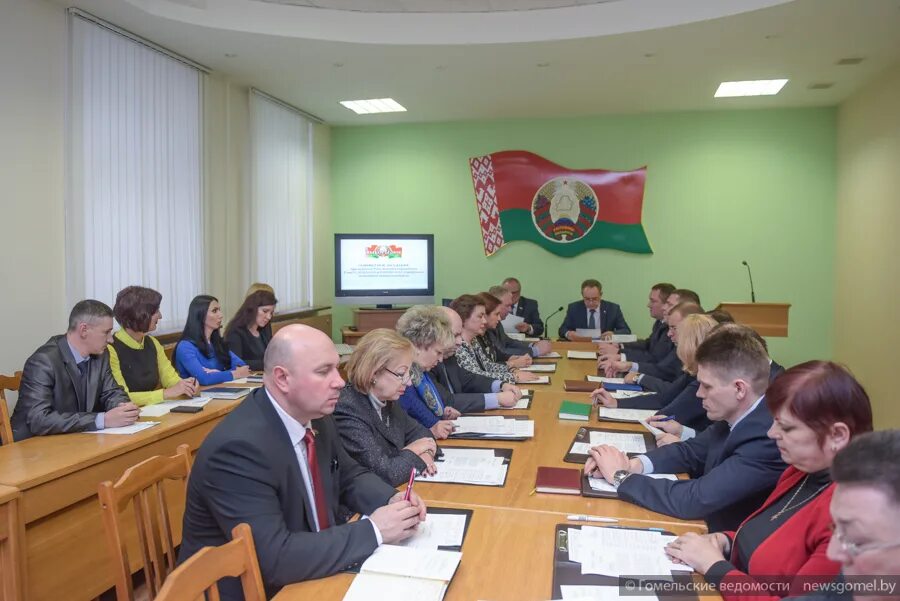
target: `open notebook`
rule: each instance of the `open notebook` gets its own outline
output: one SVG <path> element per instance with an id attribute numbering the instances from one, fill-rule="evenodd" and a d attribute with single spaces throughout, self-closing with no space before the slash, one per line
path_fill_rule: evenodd
<path id="1" fill-rule="evenodd" d="M 358 574 L 344 597 L 344 601 L 370 601 L 376 599 L 407 599 L 419 601 L 441 601 L 459 565 L 462 556 L 461 552 L 406 547 L 391 545 L 382 545 L 363 563 Z"/>

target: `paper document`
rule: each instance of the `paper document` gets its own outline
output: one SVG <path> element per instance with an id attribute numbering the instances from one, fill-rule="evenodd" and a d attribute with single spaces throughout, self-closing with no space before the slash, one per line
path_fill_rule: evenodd
<path id="1" fill-rule="evenodd" d="M 569 350 L 567 353 L 567 359 L 597 359 L 597 353 L 592 351 L 588 351 Z"/>
<path id="2" fill-rule="evenodd" d="M 526 367 L 519 368 L 520 371 L 541 372 L 552 373 L 556 371 L 556 364 L 533 364 Z"/>
<path id="3" fill-rule="evenodd" d="M 658 436 L 666 432 L 649 424 L 649 422 L 645 419 L 641 419 L 643 420 L 639 420 L 639 423 L 655 436 Z"/>
<path id="4" fill-rule="evenodd" d="M 550 377 L 548 376 L 538 376 L 537 378 L 528 382 L 530 384 L 549 384 L 550 382 Z"/>
<path id="5" fill-rule="evenodd" d="M 449 582 L 453 576 L 462 556 L 462 552 L 409 548 L 395 545 L 383 544 L 375 550 L 372 555 L 361 565 L 361 573 L 375 573 Z"/>
<path id="6" fill-rule="evenodd" d="M 530 389 L 528 389 L 520 388 L 520 390 L 522 397 L 527 397 L 531 396 L 532 392 Z"/>
<path id="7" fill-rule="evenodd" d="M 452 447 L 442 447 L 442 458 L 445 462 L 449 460 L 474 459 L 491 463 L 496 456 L 492 449 L 463 449 Z"/>
<path id="8" fill-rule="evenodd" d="M 633 342 L 637 342 L 637 336 L 633 334 L 614 334 L 608 342 L 621 344 Z"/>
<path id="9" fill-rule="evenodd" d="M 437 474 L 432 476 L 420 475 L 416 477 L 417 481 L 501 486 L 505 481 L 508 465 L 504 465 L 504 458 L 495 455 L 493 449 L 461 449 L 442 447 L 442 457 L 435 462 L 437 469 Z"/>
<path id="10" fill-rule="evenodd" d="M 399 544 L 404 547 L 426 549 L 437 549 L 442 546 L 462 546 L 467 515 L 459 514 L 428 513 L 425 522 L 419 523 L 417 534 Z"/>
<path id="11" fill-rule="evenodd" d="M 402 577 L 372 573 L 358 574 L 354 579 L 344 596 L 342 601 L 371 601 L 375 599 L 414 599 L 418 601 L 441 601 L 444 596 L 448 583 L 432 580 Z"/>
<path id="12" fill-rule="evenodd" d="M 598 446 L 602 444 L 612 446 L 625 453 L 636 453 L 641 454 L 646 452 L 646 447 L 644 435 L 639 433 L 603 432 L 601 431 L 590 431 L 590 447 Z"/>
<path id="13" fill-rule="evenodd" d="M 615 493 L 617 488 L 609 483 L 605 479 L 599 478 L 589 477 L 589 485 L 593 491 Z M 663 479 L 676 481 L 678 477 L 674 474 L 649 474 L 643 476 L 658 479 Z"/>
<path id="14" fill-rule="evenodd" d="M 594 339 L 600 338 L 603 332 L 599 329 L 577 328 L 575 331 L 576 335 L 582 337 Z"/>
<path id="15" fill-rule="evenodd" d="M 514 333 L 507 333 L 507 335 L 510 339 L 518 341 L 525 341 L 526 337 L 524 333 L 512 332 Z"/>
<path id="16" fill-rule="evenodd" d="M 233 380 L 228 384 L 247 384 L 258 387 L 263 385 L 262 376 L 248 376 L 245 378 L 238 378 L 237 380 Z"/>
<path id="17" fill-rule="evenodd" d="M 520 334 L 524 337 L 525 333 L 520 333 L 516 327 L 519 323 L 524 323 L 524 317 L 514 315 L 510 312 L 501 322 L 503 326 L 504 330 L 507 334 Z"/>
<path id="18" fill-rule="evenodd" d="M 587 443 L 575 442 L 572 446 L 569 452 L 571 454 L 588 455 L 591 445 Z"/>
<path id="19" fill-rule="evenodd" d="M 172 408 L 179 406 L 187 406 L 202 407 L 206 405 L 212 398 L 201 398 L 182 400 L 167 401 L 160 403 L 141 407 L 140 414 L 141 417 L 160 417 L 169 413 Z"/>
<path id="20" fill-rule="evenodd" d="M 501 416 L 463 416 L 452 422 L 456 427 L 455 434 L 482 434 L 494 436 L 513 437 L 534 437 L 534 420 L 518 420 L 505 418 Z"/>
<path id="21" fill-rule="evenodd" d="M 626 421 L 630 422 L 639 423 L 641 419 L 646 419 L 655 414 L 656 410 L 631 409 L 615 408 L 599 407 L 598 414 L 600 419 L 606 418 Z"/>
<path id="22" fill-rule="evenodd" d="M 574 536 L 576 558 L 573 559 L 573 529 L 569 528 L 569 559 L 581 563 L 581 574 L 595 574 L 616 577 L 624 575 L 659 575 L 671 573 L 672 562 L 666 555 L 664 549 L 670 538 L 664 537 L 659 531 L 609 528 L 582 527 L 579 533 Z"/>
<path id="23" fill-rule="evenodd" d="M 609 392 L 612 397 L 616 399 L 625 399 L 653 394 L 656 393 L 645 391 L 615 390 L 617 391 L 611 391 Z"/>
<path id="24" fill-rule="evenodd" d="M 106 428 L 102 430 L 91 431 L 86 433 L 97 434 L 108 434 L 129 435 L 137 433 L 157 425 L 161 422 L 155 421 L 147 421 L 141 422 L 139 421 L 129 426 Z"/>
<path id="25" fill-rule="evenodd" d="M 562 355 L 555 351 L 550 352 L 542 355 L 541 354 L 539 358 L 562 358 Z"/>
<path id="26" fill-rule="evenodd" d="M 597 382 L 615 384 L 624 384 L 625 382 L 624 378 L 607 377 L 588 375 L 586 377 L 588 382 Z"/>

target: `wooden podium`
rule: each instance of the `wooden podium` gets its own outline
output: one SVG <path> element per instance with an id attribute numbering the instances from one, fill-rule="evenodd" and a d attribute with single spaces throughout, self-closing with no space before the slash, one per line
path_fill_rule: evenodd
<path id="1" fill-rule="evenodd" d="M 737 303 L 725 302 L 718 305 L 715 309 L 726 311 L 732 315 L 736 322 L 751 327 L 762 336 L 781 337 L 788 337 L 788 315 L 791 304 L 783 303 Z"/>

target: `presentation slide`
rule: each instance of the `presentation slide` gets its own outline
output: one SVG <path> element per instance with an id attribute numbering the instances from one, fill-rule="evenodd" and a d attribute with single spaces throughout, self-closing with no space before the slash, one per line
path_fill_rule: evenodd
<path id="1" fill-rule="evenodd" d="M 341 239 L 340 253 L 341 277 L 340 288 L 344 290 L 422 290 L 428 288 L 428 241 L 424 240 L 375 238 L 371 239 Z"/>

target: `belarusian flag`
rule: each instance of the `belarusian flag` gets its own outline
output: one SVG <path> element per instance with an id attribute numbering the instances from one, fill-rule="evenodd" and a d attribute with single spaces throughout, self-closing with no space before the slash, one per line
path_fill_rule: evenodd
<path id="1" fill-rule="evenodd" d="M 469 159 L 486 255 L 490 256 L 508 242 L 519 240 L 531 241 L 558 255 L 570 257 L 595 248 L 611 248 L 634 253 L 653 253 L 641 223 L 641 217 L 646 168 L 625 172 L 598 170 L 572 171 L 527 151 L 504 151 Z"/>

